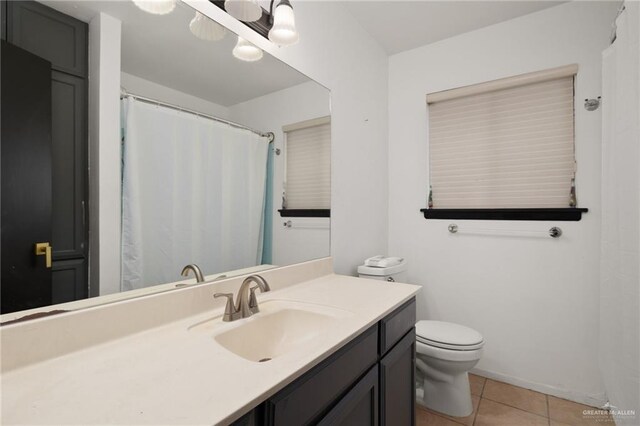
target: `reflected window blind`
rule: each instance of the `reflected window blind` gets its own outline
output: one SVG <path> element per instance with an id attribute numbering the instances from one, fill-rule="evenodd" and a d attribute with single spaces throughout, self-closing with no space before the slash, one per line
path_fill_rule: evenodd
<path id="1" fill-rule="evenodd" d="M 433 208 L 564 208 L 569 206 L 571 183 L 575 170 L 574 141 L 574 74 L 569 75 L 473 94 L 473 86 L 464 88 L 469 95 L 458 93 L 450 98 L 429 102 L 429 115 L 430 168 Z"/>
<path id="2" fill-rule="evenodd" d="M 331 133 L 329 117 L 285 127 L 286 141 L 286 163 L 285 202 L 284 209 L 330 209 L 330 149 Z"/>

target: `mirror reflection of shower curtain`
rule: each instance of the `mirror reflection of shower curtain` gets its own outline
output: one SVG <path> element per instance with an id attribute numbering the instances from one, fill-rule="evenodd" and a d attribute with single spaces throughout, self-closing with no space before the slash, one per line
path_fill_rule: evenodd
<path id="1" fill-rule="evenodd" d="M 262 257 L 265 187 L 268 138 L 209 119 L 132 99 L 127 97 L 123 102 L 124 130 L 122 192 L 123 196 L 122 227 L 122 276 L 121 287 L 123 291 L 180 280 L 182 267 L 191 263 L 198 264 L 205 275 L 258 265 Z"/>

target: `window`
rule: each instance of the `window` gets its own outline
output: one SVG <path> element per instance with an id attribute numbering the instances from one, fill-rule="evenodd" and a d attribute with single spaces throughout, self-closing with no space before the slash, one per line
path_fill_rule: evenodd
<path id="1" fill-rule="evenodd" d="M 285 175 L 283 201 L 283 207 L 280 211 L 282 216 L 304 216 L 325 217 L 329 216 L 330 208 L 330 148 L 331 140 L 330 117 L 325 117 L 282 127 L 285 134 Z"/>
<path id="2" fill-rule="evenodd" d="M 574 76 L 578 70 L 576 64 L 550 70 L 527 74 L 427 95 L 429 114 L 430 176 L 430 206 L 433 210 L 486 209 L 565 209 L 573 207 L 575 166 L 574 143 Z"/>

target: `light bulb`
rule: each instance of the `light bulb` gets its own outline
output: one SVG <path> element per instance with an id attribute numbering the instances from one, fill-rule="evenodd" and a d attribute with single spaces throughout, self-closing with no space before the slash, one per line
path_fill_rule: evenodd
<path id="1" fill-rule="evenodd" d="M 189 27 L 193 35 L 203 40 L 210 41 L 217 41 L 223 39 L 226 33 L 226 29 L 218 23 L 197 11 L 194 17 L 190 22 Z"/>
<path id="2" fill-rule="evenodd" d="M 232 52 L 235 57 L 241 60 L 245 61 L 252 62 L 260 60 L 263 56 L 263 51 L 251 43 L 239 36 L 238 37 L 238 41 Z"/>
<path id="3" fill-rule="evenodd" d="M 253 22 L 259 20 L 262 15 L 262 9 L 257 0 L 226 0 L 224 6 L 227 13 L 238 20 L 246 22 Z"/>
<path id="4" fill-rule="evenodd" d="M 176 4 L 176 0 L 133 0 L 134 4 L 139 8 L 144 11 L 153 14 L 162 15 L 167 14 L 174 10 Z"/>
<path id="5" fill-rule="evenodd" d="M 295 18 L 293 10 L 289 1 L 287 0 L 282 0 L 274 10 L 273 25 L 268 35 L 269 40 L 279 45 L 284 46 L 292 45 L 298 42 L 299 36 L 295 26 Z"/>

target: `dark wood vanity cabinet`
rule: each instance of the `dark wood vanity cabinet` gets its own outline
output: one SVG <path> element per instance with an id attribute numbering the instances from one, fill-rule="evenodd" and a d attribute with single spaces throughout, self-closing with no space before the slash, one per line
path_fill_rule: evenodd
<path id="1" fill-rule="evenodd" d="M 252 426 L 338 425 L 351 426 L 407 426 L 415 424 L 415 299 L 411 299 L 322 362 L 233 424 Z"/>
<path id="2" fill-rule="evenodd" d="M 378 425 L 379 413 L 379 381 L 378 366 L 373 366 L 363 378 L 359 380 L 347 394 L 341 398 L 335 406 L 318 424 L 318 426 L 363 426 Z"/>
<path id="3" fill-rule="evenodd" d="M 416 354 L 415 340 L 416 304 L 415 299 L 411 299 L 379 322 L 380 336 L 380 346 L 379 351 L 381 355 L 380 362 L 380 426 L 405 425 L 415 425 L 415 360 Z"/>
<path id="4" fill-rule="evenodd" d="M 413 328 L 380 361 L 380 424 L 389 426 L 398 425 L 415 425 L 415 360 L 416 354 L 415 349 L 415 331 Z M 411 382 L 411 386 L 405 385 Z"/>

